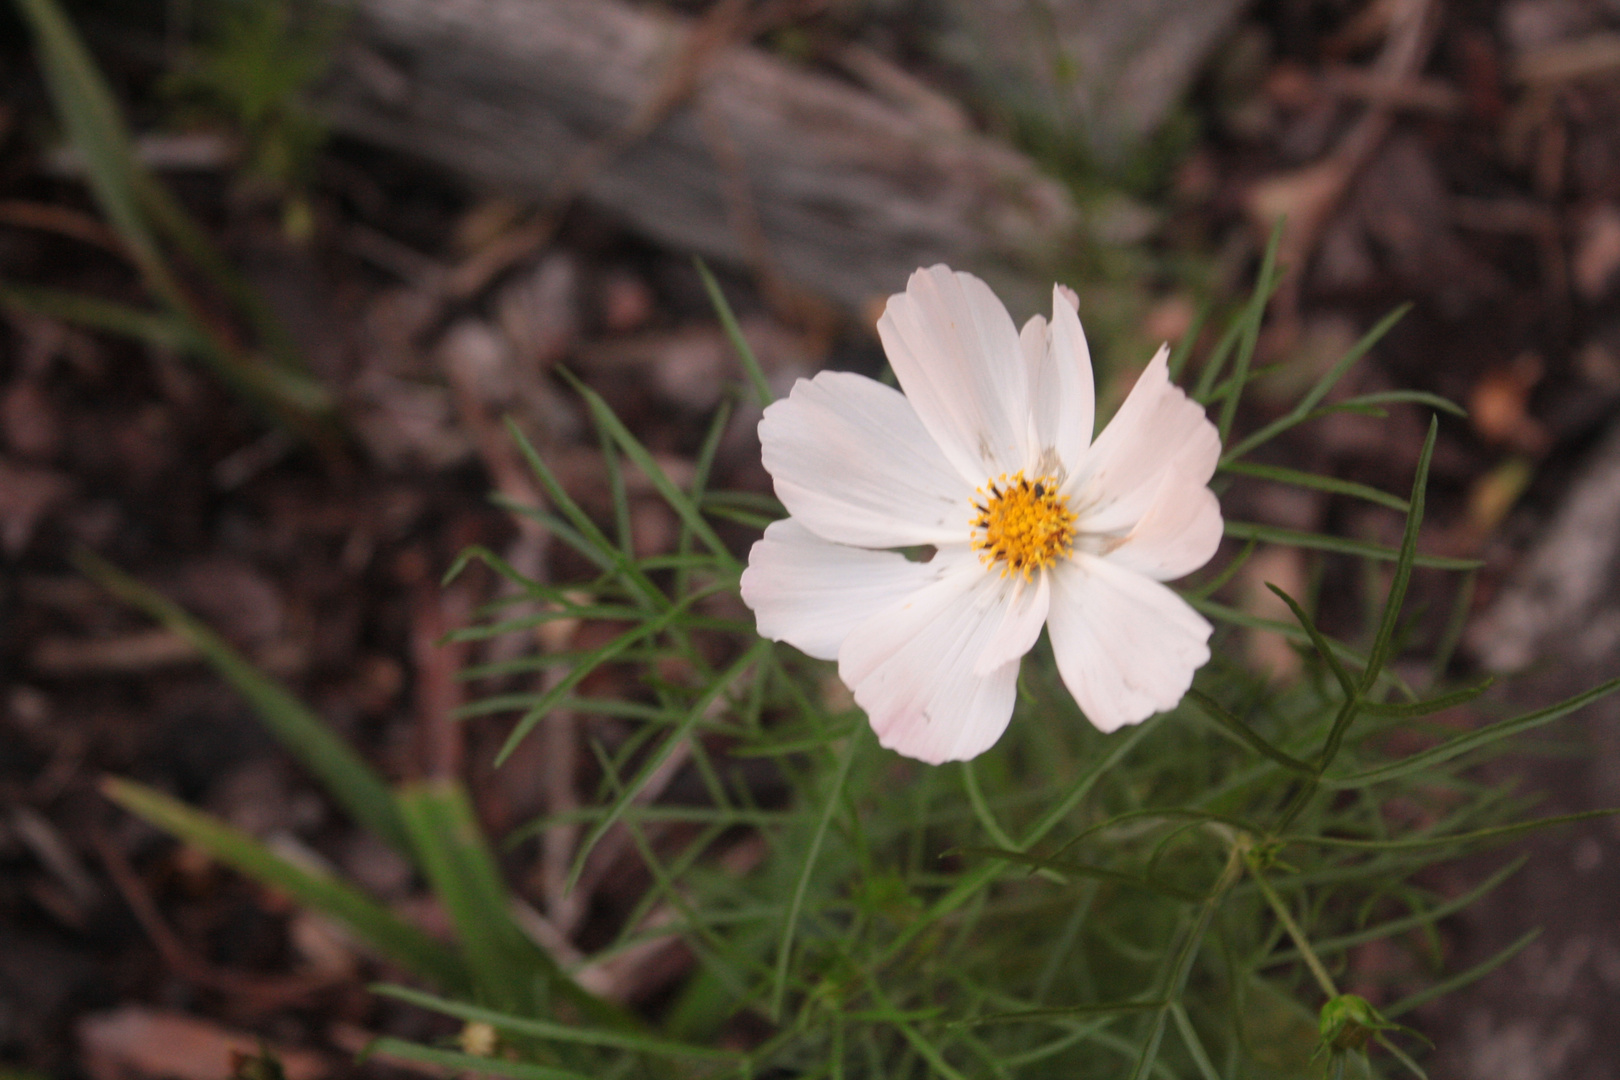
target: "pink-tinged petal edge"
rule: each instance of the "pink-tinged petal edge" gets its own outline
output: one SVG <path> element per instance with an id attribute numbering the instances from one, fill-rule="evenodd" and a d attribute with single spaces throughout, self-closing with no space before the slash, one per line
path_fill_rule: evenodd
<path id="1" fill-rule="evenodd" d="M 1063 490 L 1082 516 L 1081 527 L 1086 532 L 1123 533 L 1133 528 L 1148 510 L 1159 489 L 1160 476 L 1169 468 L 1202 485 L 1208 482 L 1218 462 L 1221 447 L 1218 432 L 1199 405 L 1168 379 L 1166 347 L 1159 350 L 1111 421 L 1100 434 Z"/>
<path id="2" fill-rule="evenodd" d="M 1195 671 L 1209 660 L 1210 625 L 1177 594 L 1160 583 L 1099 558 L 1078 554 L 1055 571 L 1048 631 L 1061 678 L 1089 720 L 1102 731 L 1112 731 L 1176 706 L 1190 686 Z"/>
<path id="3" fill-rule="evenodd" d="M 1224 526 L 1218 498 L 1205 484 L 1171 468 L 1162 474 L 1154 500 L 1133 528 L 1104 557 L 1114 564 L 1160 581 L 1170 581 L 1193 572 L 1206 564 L 1215 554 L 1222 538 Z"/>

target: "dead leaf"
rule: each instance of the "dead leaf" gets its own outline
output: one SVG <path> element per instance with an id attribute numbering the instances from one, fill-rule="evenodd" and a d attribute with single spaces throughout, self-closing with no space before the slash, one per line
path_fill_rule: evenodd
<path id="1" fill-rule="evenodd" d="M 1576 246 L 1572 261 L 1573 278 L 1578 289 L 1587 301 L 1595 302 L 1603 298 L 1615 280 L 1616 271 L 1620 269 L 1620 206 L 1606 202 L 1588 214 L 1577 233 Z"/>
<path id="2" fill-rule="evenodd" d="M 1526 352 L 1515 359 L 1512 364 L 1488 370 L 1471 391 L 1469 402 L 1469 415 L 1475 431 L 1487 441 L 1507 444 L 1532 453 L 1538 453 L 1546 449 L 1548 437 L 1544 428 L 1528 411 L 1528 397 L 1543 375 L 1542 359 Z"/>
<path id="3" fill-rule="evenodd" d="M 67 501 L 74 489 L 73 481 L 65 475 L 53 470 L 13 464 L 0 458 L 0 546 L 9 557 L 16 558 L 27 547 L 38 525 L 48 514 Z"/>
<path id="4" fill-rule="evenodd" d="M 139 1077 L 170 1078 L 177 1080 L 223 1080 L 231 1075 L 239 1055 L 260 1056 L 262 1041 L 256 1036 L 223 1028 L 209 1021 L 180 1013 L 131 1005 L 86 1016 L 79 1021 L 78 1030 L 87 1070 L 94 1080 L 132 1080 Z M 282 1064 L 287 1080 L 316 1080 L 332 1073 L 332 1063 L 315 1052 L 270 1046 Z"/>

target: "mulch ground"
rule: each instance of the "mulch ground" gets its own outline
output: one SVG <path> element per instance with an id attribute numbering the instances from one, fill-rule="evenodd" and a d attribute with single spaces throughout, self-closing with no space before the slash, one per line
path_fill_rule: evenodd
<path id="1" fill-rule="evenodd" d="M 240 182 L 226 161 L 168 179 L 292 328 L 318 376 L 338 397 L 346 435 L 332 451 L 300 444 L 183 357 L 6 307 L 0 310 L 0 714 L 0 1063 L 60 1078 L 165 1074 L 162 1047 L 211 1047 L 227 1031 L 249 1031 L 305 1053 L 288 1067 L 325 1073 L 376 1034 L 437 1038 L 447 1027 L 364 991 L 379 971 L 282 898 L 215 867 L 114 810 L 96 790 L 104 774 L 134 777 L 338 867 L 391 901 L 413 901 L 408 869 L 354 830 L 179 640 L 112 601 L 73 569 L 71 552 L 86 547 L 179 601 L 299 694 L 395 779 L 423 773 L 442 714 L 467 692 L 452 677 L 465 655 L 433 644 L 498 587 L 477 572 L 442 590 L 438 579 L 458 551 L 477 542 L 559 582 L 584 570 L 489 503 L 492 489 L 521 500 L 533 494 L 498 420 L 515 413 L 580 500 L 604 508 L 603 460 L 580 407 L 555 371 L 562 364 L 603 394 L 676 476 L 689 468 L 733 363 L 687 257 L 653 248 L 582 206 L 473 299 L 448 298 L 441 285 L 520 211 L 406 161 L 340 140 L 323 152 L 313 187 L 313 238 L 288 240 L 275 202 Z M 1472 418 L 1442 424 L 1424 548 L 1485 559 L 1473 603 L 1486 606 L 1620 402 L 1620 86 L 1615 71 L 1548 77 L 1567 44 L 1603 30 L 1601 15 L 1572 0 L 1449 5 L 1420 64 L 1384 91 L 1388 126 L 1364 153 L 1345 152 L 1372 92 L 1346 73 L 1378 53 L 1377 8 L 1278 1 L 1257 6 L 1192 102 L 1203 132 L 1162 190 L 1161 251 L 1209 257 L 1239 289 L 1257 260 L 1256 191 L 1269 190 L 1310 234 L 1262 344 L 1263 357 L 1324 364 L 1396 303 L 1416 306 L 1346 386 L 1346 393 L 1415 386 L 1467 404 Z M 35 283 L 140 305 L 142 290 L 80 184 L 44 151 L 48 106 L 24 53 L 10 43 L 0 64 L 0 282 Z M 1427 419 L 1414 408 L 1379 424 L 1341 415 L 1278 447 L 1274 460 L 1399 492 L 1407 488 Z M 1550 908 L 1566 914 L 1603 889 L 1568 870 L 1613 854 L 1613 834 L 1561 839 L 1522 874 L 1523 891 L 1450 934 L 1457 965 L 1509 940 Z M 777 316 L 741 276 L 725 282 L 768 369 L 783 382 L 826 365 L 875 371 L 882 356 L 862 325 L 799 327 Z M 558 791 L 534 752 L 490 770 L 502 723 L 479 721 L 456 736 L 484 818 L 497 835 L 545 810 Z M 1602 1021 L 1602 946 L 1579 957 L 1553 947 L 1544 966 L 1573 965 L 1567 988 L 1541 995 L 1566 1012 L 1560 1077 L 1611 1075 L 1620 1064 L 1620 1036 Z M 1230 493 L 1229 514 L 1390 542 L 1401 521 L 1379 507 L 1250 484 Z M 1443 1043 L 1496 1039 L 1513 986 L 1497 980 L 1425 1017 Z M 715 484 L 765 491 L 746 409 L 723 438 Z M 633 903 L 637 877 L 604 873 L 577 926 L 583 941 Z M 666 550 L 676 525 L 651 492 L 632 487 L 636 547 Z M 634 1002 L 680 974 L 668 957 L 619 987 Z M 1242 423 L 1266 420 L 1294 388 L 1287 373 L 1259 391 Z M 1307 170 L 1338 161 L 1340 197 L 1319 205 Z M 543 874 L 531 852 L 512 859 L 512 878 L 543 900 Z M 1323 605 L 1343 623 L 1360 611 L 1354 588 L 1328 586 Z M 1283 553 L 1264 564 L 1271 581 L 1303 579 L 1304 563 Z M 1451 1050 L 1435 1075 L 1473 1077 L 1481 1059 Z M 1169 289 L 1151 309 L 1171 328 L 1189 304 Z M 1443 618 L 1446 584 L 1423 576 L 1416 592 Z M 1569 787 L 1569 766 L 1540 763 L 1539 783 Z M 1259 664 L 1290 662 L 1260 638 L 1247 643 Z M 1582 809 L 1605 790 L 1589 784 L 1557 809 Z M 1574 689 L 1556 679 L 1525 692 L 1546 699 Z"/>

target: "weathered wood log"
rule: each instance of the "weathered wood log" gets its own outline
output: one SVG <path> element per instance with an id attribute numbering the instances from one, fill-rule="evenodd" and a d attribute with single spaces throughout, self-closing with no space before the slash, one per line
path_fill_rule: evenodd
<path id="1" fill-rule="evenodd" d="M 705 50 L 692 21 L 607 0 L 355 0 L 349 37 L 316 104 L 337 130 L 428 158 L 479 185 L 544 200 L 577 184 L 581 197 L 663 244 L 740 265 L 769 266 L 787 282 L 854 308 L 901 288 L 911 269 L 941 260 L 976 271 L 1013 292 L 1044 277 L 1039 264 L 1073 232 L 1078 216 L 1067 191 L 1009 148 L 947 119 L 952 111 L 906 104 L 899 73 L 874 91 L 745 46 Z"/>

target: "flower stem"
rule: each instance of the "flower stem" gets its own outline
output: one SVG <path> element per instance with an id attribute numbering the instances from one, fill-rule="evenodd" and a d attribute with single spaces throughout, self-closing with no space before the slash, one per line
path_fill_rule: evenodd
<path id="1" fill-rule="evenodd" d="M 1339 997 L 1339 991 L 1325 967 L 1316 955 L 1304 933 L 1265 877 L 1254 856 L 1251 852 L 1246 860 L 1250 874 L 1297 948 L 1325 995 L 1330 998 Z"/>

